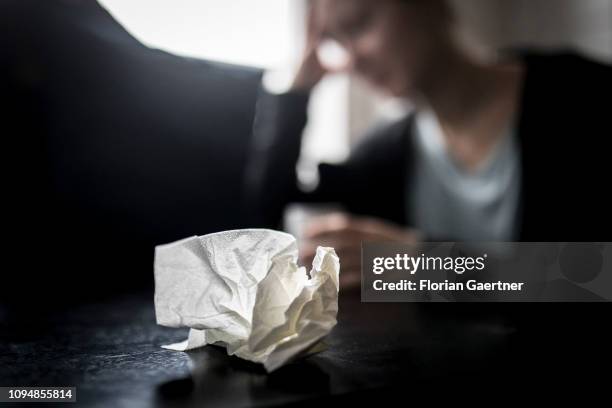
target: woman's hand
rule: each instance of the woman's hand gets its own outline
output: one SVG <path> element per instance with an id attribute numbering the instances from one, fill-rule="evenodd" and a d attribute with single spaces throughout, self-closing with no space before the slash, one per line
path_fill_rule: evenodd
<path id="1" fill-rule="evenodd" d="M 299 68 L 294 78 L 291 89 L 295 91 L 309 91 L 316 86 L 326 73 L 325 69 L 319 60 L 317 50 L 320 44 L 322 35 L 322 26 L 321 17 L 316 5 L 316 1 L 309 1 L 309 6 L 306 29 L 306 45 Z"/>
<path id="2" fill-rule="evenodd" d="M 361 272 L 361 245 L 363 241 L 368 241 L 408 243 L 415 243 L 420 241 L 420 234 L 415 229 L 407 229 L 387 221 L 376 218 L 358 217 L 343 213 L 336 213 L 314 218 L 305 226 L 303 239 L 300 245 L 300 256 L 302 264 L 310 264 L 315 254 L 317 245 L 334 247 L 340 259 L 341 270 L 340 277 L 340 284 L 343 289 L 355 288 L 360 286 Z"/>

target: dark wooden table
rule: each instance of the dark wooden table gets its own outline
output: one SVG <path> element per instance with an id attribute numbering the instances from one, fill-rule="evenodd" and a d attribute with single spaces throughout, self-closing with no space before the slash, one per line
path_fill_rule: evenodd
<path id="1" fill-rule="evenodd" d="M 602 358 L 610 356 L 610 336 L 605 337 L 601 322 L 588 322 L 589 316 L 606 315 L 610 308 L 602 305 L 434 304 L 361 304 L 358 294 L 342 293 L 340 304 L 339 324 L 327 339 L 327 350 L 286 366 L 269 375 L 259 366 L 227 355 L 220 347 L 207 347 L 186 353 L 163 350 L 160 345 L 184 339 L 188 331 L 160 327 L 155 324 L 152 295 L 137 295 L 40 314 L 14 315 L 3 310 L 0 337 L 0 386 L 77 386 L 78 406 L 120 407 L 210 406 L 268 406 L 290 404 L 317 406 L 352 402 L 371 403 L 420 397 L 435 401 L 456 391 L 469 400 L 474 392 L 511 393 L 535 387 L 544 391 L 549 382 L 557 387 L 568 380 L 575 390 L 578 377 L 590 387 L 598 378 L 592 368 L 604 364 Z"/>

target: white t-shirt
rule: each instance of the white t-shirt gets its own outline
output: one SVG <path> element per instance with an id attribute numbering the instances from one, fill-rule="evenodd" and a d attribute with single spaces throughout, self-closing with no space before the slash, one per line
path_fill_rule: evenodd
<path id="1" fill-rule="evenodd" d="M 415 227 L 432 239 L 444 239 L 460 241 L 510 241 L 517 240 L 518 222 L 517 218 L 520 189 L 520 155 L 517 138 L 514 130 L 509 126 L 505 133 L 486 159 L 475 170 L 468 172 L 459 167 L 447 151 L 443 134 L 435 115 L 430 109 L 416 113 L 414 134 L 415 156 L 414 171 L 407 191 L 410 217 L 415 223 Z"/>

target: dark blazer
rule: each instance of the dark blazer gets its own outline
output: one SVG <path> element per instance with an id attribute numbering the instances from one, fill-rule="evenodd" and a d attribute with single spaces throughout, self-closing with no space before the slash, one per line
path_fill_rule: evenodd
<path id="1" fill-rule="evenodd" d="M 527 68 L 517 125 L 521 157 L 521 181 L 519 226 L 520 241 L 609 241 L 612 237 L 609 194 L 610 152 L 605 146 L 612 133 L 611 110 L 605 98 L 611 95 L 612 67 L 568 53 L 552 55 L 520 53 Z M 259 99 L 254 127 L 253 152 L 248 168 L 246 193 L 249 209 L 256 208 L 253 224 L 270 226 L 278 225 L 283 207 L 291 201 L 306 202 L 312 201 L 339 203 L 352 213 L 375 216 L 408 226 L 414 222 L 408 216 L 405 191 L 410 181 L 413 149 L 412 116 L 374 131 L 355 147 L 348 160 L 339 165 L 322 164 L 319 168 L 320 181 L 316 190 L 310 193 L 301 192 L 296 186 L 295 165 L 299 154 L 302 131 L 306 123 L 307 94 L 272 95 L 262 92 Z"/>

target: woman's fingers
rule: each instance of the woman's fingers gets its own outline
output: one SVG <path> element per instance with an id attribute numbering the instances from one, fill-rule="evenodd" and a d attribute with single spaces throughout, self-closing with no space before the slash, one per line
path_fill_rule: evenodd
<path id="1" fill-rule="evenodd" d="M 350 217 L 343 213 L 331 213 L 331 214 L 315 217 L 305 226 L 304 231 L 305 238 L 311 239 L 325 233 L 330 233 L 345 230 L 350 227 Z"/>
<path id="2" fill-rule="evenodd" d="M 346 245 L 346 243 L 338 243 L 334 245 L 324 244 L 320 245 L 333 246 L 335 249 L 340 261 L 340 284 L 342 289 L 346 289 L 350 287 L 359 287 L 361 279 L 361 245 L 360 242 L 353 245 Z M 302 245 L 300 251 L 300 263 L 308 267 L 312 262 L 316 253 L 316 243 L 309 242 Z"/>
<path id="3" fill-rule="evenodd" d="M 310 1 L 306 27 L 306 43 L 304 53 L 298 70 L 293 81 L 292 89 L 302 91 L 310 91 L 322 78 L 327 72 L 320 62 L 317 53 L 317 49 L 321 41 L 323 28 L 321 19 L 322 19 L 320 11 L 316 5 L 316 1 Z"/>
<path id="4" fill-rule="evenodd" d="M 316 253 L 316 249 L 318 246 L 331 247 L 334 249 L 343 262 L 348 257 L 360 259 L 361 255 L 361 241 L 357 240 L 328 239 L 330 240 L 314 241 L 302 241 L 300 244 L 300 259 L 306 264 L 313 260 Z"/>
<path id="5" fill-rule="evenodd" d="M 305 229 L 304 235 L 307 239 L 320 241 L 331 240 L 387 241 L 406 242 L 418 242 L 418 234 L 416 231 L 403 228 L 390 222 L 374 218 L 358 217 L 352 217 L 343 213 L 335 213 L 329 215 L 318 217 L 312 220 Z"/>
<path id="6" fill-rule="evenodd" d="M 345 273 L 344 271 L 340 273 L 339 281 L 340 279 L 340 286 L 343 290 L 355 288 L 359 288 L 361 285 L 361 278 L 360 274 L 354 273 Z"/>
<path id="7" fill-rule="evenodd" d="M 326 246 L 334 248 L 340 259 L 341 272 L 340 277 L 342 288 L 358 286 L 361 278 L 361 247 L 363 242 L 372 241 L 405 242 L 415 243 L 419 241 L 418 231 L 406 229 L 386 221 L 373 218 L 355 217 L 342 213 L 335 213 L 313 219 L 305 228 L 304 237 L 300 244 L 300 257 L 303 265 L 310 265 L 316 253 L 317 246 Z"/>

